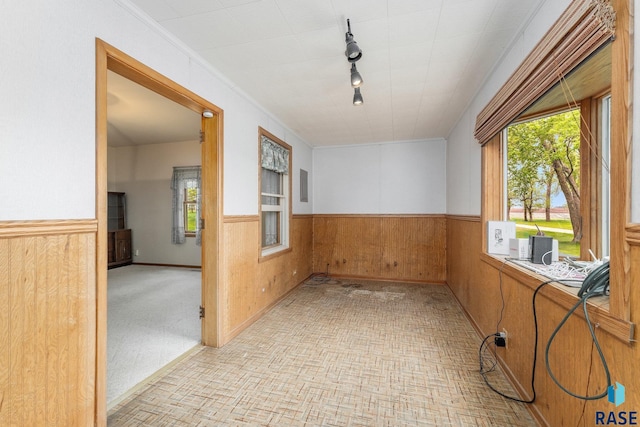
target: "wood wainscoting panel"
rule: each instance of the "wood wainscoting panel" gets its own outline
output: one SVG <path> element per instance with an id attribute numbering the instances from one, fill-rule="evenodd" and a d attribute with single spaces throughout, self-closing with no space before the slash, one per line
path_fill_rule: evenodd
<path id="1" fill-rule="evenodd" d="M 223 282 L 219 288 L 219 295 L 222 312 L 221 329 L 222 327 L 221 337 L 225 337 L 231 330 L 248 318 L 248 313 L 256 312 L 255 283 L 255 277 L 257 273 L 257 263 L 258 257 L 256 241 L 259 226 L 257 219 L 253 221 L 233 221 L 224 223 L 224 250 L 223 273 Z"/>
<path id="2" fill-rule="evenodd" d="M 479 219 L 447 216 L 447 245 L 448 285 L 481 337 L 503 330 L 508 330 L 507 348 L 496 348 L 500 364 L 520 394 L 519 398 L 531 398 L 531 380 L 535 334 L 532 301 L 535 290 L 545 279 L 528 277 L 530 283 L 526 283 L 521 275 L 513 273 L 507 264 L 486 262 L 483 257 L 482 223 Z M 529 408 L 541 425 L 593 425 L 597 410 L 607 413 L 616 409 L 605 399 L 585 401 L 573 397 L 563 391 L 552 379 L 546 369 L 545 350 L 550 337 L 569 309 L 557 297 L 560 290 L 545 284 L 536 297 L 536 306 L 538 339 L 537 368 L 535 375 L 536 400 Z M 584 317 L 576 313 L 569 317 L 565 325 L 558 333 L 549 350 L 548 361 L 553 373 L 565 388 L 579 395 L 593 396 L 605 391 L 608 382 Z M 640 350 L 636 344 L 621 340 L 615 333 L 601 326 L 595 315 L 591 320 L 611 374 L 611 380 L 624 385 L 627 390 L 640 390 L 640 377 L 637 372 Z M 640 279 L 640 246 L 631 246 L 631 261 L 629 281 L 636 284 Z M 633 314 L 639 312 L 640 287 L 631 288 L 630 301 Z M 640 394 L 627 392 L 625 408 L 640 408 Z"/>
<path id="3" fill-rule="evenodd" d="M 293 289 L 312 274 L 312 228 L 313 220 L 310 215 L 294 215 L 291 223 L 290 236 L 290 251 L 259 262 L 259 222 L 257 216 L 225 217 L 224 226 L 224 250 L 223 281 L 220 287 L 220 298 L 222 306 L 221 345 L 225 344 L 252 323 Z"/>
<path id="4" fill-rule="evenodd" d="M 464 307 L 467 312 L 472 311 L 469 304 L 482 304 L 482 301 L 478 301 L 472 291 L 477 282 L 477 275 L 481 268 L 479 254 L 482 249 L 482 230 L 480 218 L 476 217 L 448 216 L 447 231 L 447 281 L 459 301 Z"/>
<path id="5" fill-rule="evenodd" d="M 40 221 L 36 227 L 35 222 L 0 224 L 0 425 L 48 426 L 53 425 L 93 425 L 95 406 L 96 315 L 95 306 L 95 221 L 59 222 Z M 24 235 L 18 232 L 24 226 Z"/>
<path id="6" fill-rule="evenodd" d="M 313 226 L 313 272 L 345 277 L 356 277 L 429 283 L 444 283 L 446 279 L 446 218 L 442 215 L 314 215 Z"/>

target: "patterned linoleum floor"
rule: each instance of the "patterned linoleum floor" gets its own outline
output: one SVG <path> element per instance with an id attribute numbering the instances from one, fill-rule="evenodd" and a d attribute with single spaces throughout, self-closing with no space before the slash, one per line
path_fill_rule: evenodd
<path id="1" fill-rule="evenodd" d="M 268 313 L 221 349 L 202 348 L 113 409 L 108 418 L 108 426 L 535 426 L 535 422 L 523 405 L 506 400 L 488 389 L 478 372 L 478 349 L 480 340 L 445 286 L 356 281 L 315 278 L 296 289 Z M 491 376 L 495 386 L 511 395 L 515 393 L 500 373 Z"/>

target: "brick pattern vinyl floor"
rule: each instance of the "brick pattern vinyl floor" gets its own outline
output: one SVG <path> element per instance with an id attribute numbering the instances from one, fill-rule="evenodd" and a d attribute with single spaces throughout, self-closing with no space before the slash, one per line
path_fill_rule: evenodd
<path id="1" fill-rule="evenodd" d="M 108 416 L 108 426 L 456 426 L 536 426 L 535 422 L 522 404 L 506 400 L 488 389 L 478 371 L 478 350 L 480 340 L 446 286 L 340 280 L 316 277 L 296 289 L 264 316 L 221 349 L 203 347 L 113 409 Z M 501 374 L 497 372 L 490 377 L 495 386 L 511 396 L 516 394 Z"/>

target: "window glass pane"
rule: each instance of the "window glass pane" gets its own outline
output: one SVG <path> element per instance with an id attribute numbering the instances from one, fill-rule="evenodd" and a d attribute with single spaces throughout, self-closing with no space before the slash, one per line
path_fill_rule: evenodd
<path id="1" fill-rule="evenodd" d="M 602 256 L 609 256 L 610 246 L 610 175 L 609 171 L 610 157 L 610 111 L 611 97 L 608 96 L 602 99 L 601 108 L 601 121 L 602 125 L 601 146 L 601 210 L 601 228 Z"/>
<path id="2" fill-rule="evenodd" d="M 262 246 L 265 247 L 275 245 L 280 243 L 280 238 L 279 234 L 280 214 L 279 212 L 262 212 Z"/>
<path id="3" fill-rule="evenodd" d="M 558 240 L 560 254 L 580 257 L 580 241 L 582 237 L 582 221 L 580 205 L 580 113 L 577 109 L 509 126 L 507 132 L 507 204 L 508 219 L 517 222 L 517 237 L 522 238 L 537 233 L 539 228 L 546 235 Z"/>
<path id="4" fill-rule="evenodd" d="M 197 201 L 198 189 L 196 185 L 192 185 L 188 185 L 186 189 L 185 190 L 185 201 L 191 202 L 195 202 Z"/>
<path id="5" fill-rule="evenodd" d="M 197 229 L 197 204 L 194 202 L 187 202 L 184 204 L 185 226 L 185 233 L 196 233 Z"/>
<path id="6" fill-rule="evenodd" d="M 261 184 L 262 186 L 261 193 L 276 194 L 282 195 L 282 181 L 281 174 L 267 169 L 262 169 L 262 175 Z M 271 205 L 279 205 L 281 199 L 277 197 L 262 196 L 262 204 Z"/>
<path id="7" fill-rule="evenodd" d="M 192 236 L 197 232 L 198 210 L 197 212 L 198 187 L 197 181 L 193 179 L 188 179 L 184 181 L 184 198 L 183 209 L 185 233 L 186 233 Z"/>
<path id="8" fill-rule="evenodd" d="M 201 236 L 199 228 L 201 196 L 201 166 L 189 166 L 187 167 L 174 167 L 171 183 L 171 187 L 173 191 L 172 204 L 172 217 L 171 240 L 172 244 L 182 244 L 186 242 L 185 236 L 196 237 L 196 245 L 200 245 Z"/>

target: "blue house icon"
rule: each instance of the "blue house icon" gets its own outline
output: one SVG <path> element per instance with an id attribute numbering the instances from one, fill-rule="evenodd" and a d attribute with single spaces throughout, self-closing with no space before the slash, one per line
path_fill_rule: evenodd
<path id="1" fill-rule="evenodd" d="M 616 407 L 625 402 L 625 387 L 617 381 L 615 385 L 616 386 L 612 385 L 608 387 L 608 401 L 613 403 Z"/>

